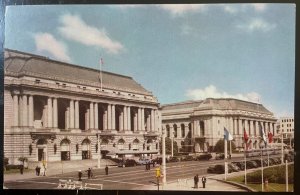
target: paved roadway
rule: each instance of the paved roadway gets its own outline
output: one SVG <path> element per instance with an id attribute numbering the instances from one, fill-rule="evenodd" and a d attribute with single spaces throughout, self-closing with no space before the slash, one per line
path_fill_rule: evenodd
<path id="1" fill-rule="evenodd" d="M 103 184 L 103 190 L 137 190 L 140 188 L 146 189 L 147 187 L 152 188 L 156 186 L 155 169 L 151 164 L 151 170 L 145 170 L 145 166 L 127 167 L 126 168 L 114 167 L 109 169 L 109 175 L 105 175 L 104 169 L 93 170 L 94 178 L 88 180 L 86 172 L 83 172 L 83 183 Z M 187 178 L 193 178 L 194 174 L 199 174 L 199 176 L 205 175 L 207 176 L 212 174 L 207 174 L 207 168 L 212 165 L 218 164 L 222 164 L 225 162 L 222 160 L 212 160 L 208 161 L 192 161 L 171 163 L 167 163 L 167 183 L 172 182 L 178 179 Z M 64 174 L 49 176 L 42 176 L 29 179 L 25 179 L 13 181 L 9 181 L 3 182 L 5 186 L 10 189 L 53 189 L 57 188 L 60 179 L 74 180 L 78 180 L 78 172 L 73 172 Z M 231 160 L 234 161 L 242 160 L 244 158 L 235 158 Z"/>

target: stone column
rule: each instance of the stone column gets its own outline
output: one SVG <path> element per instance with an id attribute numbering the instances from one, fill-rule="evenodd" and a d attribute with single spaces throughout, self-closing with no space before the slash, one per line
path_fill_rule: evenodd
<path id="1" fill-rule="evenodd" d="M 123 109 L 124 116 L 122 120 L 124 121 L 124 129 L 125 131 L 128 130 L 128 124 L 127 126 L 128 122 L 127 115 L 128 115 L 127 106 L 124 106 Z"/>
<path id="2" fill-rule="evenodd" d="M 47 107 L 48 111 L 48 115 L 47 113 L 48 117 L 48 127 L 51 128 L 52 126 L 52 115 L 53 117 L 52 112 L 52 98 L 50 97 L 48 97 Z"/>
<path id="3" fill-rule="evenodd" d="M 145 118 L 144 112 L 145 112 L 144 108 L 141 108 L 141 130 L 144 131 L 145 131 L 145 123 L 144 116 Z"/>
<path id="4" fill-rule="evenodd" d="M 90 102 L 89 118 L 89 129 L 94 129 L 94 103 L 92 102 Z"/>
<path id="5" fill-rule="evenodd" d="M 53 98 L 53 126 L 54 128 L 58 128 L 58 111 L 57 102 L 57 98 Z"/>
<path id="6" fill-rule="evenodd" d="M 103 130 L 107 130 L 108 128 L 108 113 L 107 109 L 104 109 L 103 120 Z"/>
<path id="7" fill-rule="evenodd" d="M 122 131 L 124 130 L 124 122 L 123 124 L 124 120 L 123 122 L 124 117 L 124 113 L 125 112 L 121 111 L 119 117 L 119 130 Z"/>
<path id="8" fill-rule="evenodd" d="M 255 133 L 254 131 L 255 136 L 259 135 L 259 124 L 258 126 L 259 122 L 257 121 L 255 121 Z"/>
<path id="9" fill-rule="evenodd" d="M 137 119 L 137 123 L 138 121 L 137 125 L 137 129 L 138 131 L 141 130 L 141 108 L 138 108 Z"/>
<path id="10" fill-rule="evenodd" d="M 254 134 L 253 129 L 253 122 L 254 121 L 250 120 L 250 135 L 252 138 Z"/>
<path id="11" fill-rule="evenodd" d="M 157 117 L 157 111 L 155 108 L 154 113 L 154 131 L 157 132 L 158 131 L 157 124 L 157 120 L 158 122 Z"/>
<path id="12" fill-rule="evenodd" d="M 242 119 L 238 119 L 238 122 L 239 126 L 238 124 L 237 134 L 239 135 L 243 135 L 243 130 Z"/>
<path id="13" fill-rule="evenodd" d="M 23 103 L 22 101 L 23 105 L 23 110 L 22 108 L 23 114 L 22 119 L 23 121 L 23 125 L 21 126 L 28 126 L 28 117 L 27 119 L 28 115 L 28 110 L 27 99 L 27 95 L 23 95 Z"/>
<path id="14" fill-rule="evenodd" d="M 107 109 L 107 129 L 111 130 L 112 128 L 111 123 L 112 125 L 112 117 L 111 104 L 108 104 Z"/>
<path id="15" fill-rule="evenodd" d="M 134 114 L 134 129 L 133 127 L 134 131 L 135 132 L 136 132 L 138 127 L 138 115 L 137 117 L 138 113 L 136 111 Z"/>
<path id="16" fill-rule="evenodd" d="M 70 113 L 70 109 L 69 106 L 65 112 L 65 129 L 68 129 L 69 128 L 70 120 L 69 115 L 70 117 L 69 111 Z"/>
<path id="17" fill-rule="evenodd" d="M 154 131 L 154 111 L 155 110 L 151 109 L 151 131 Z"/>
<path id="18" fill-rule="evenodd" d="M 19 107 L 18 100 L 18 96 L 17 94 L 13 94 L 13 110 L 14 118 L 13 125 L 15 126 L 19 126 Z"/>
<path id="19" fill-rule="evenodd" d="M 112 107 L 111 111 L 112 109 L 111 113 L 112 111 L 112 125 L 111 126 L 114 131 L 116 129 L 115 124 L 115 105 L 112 104 L 111 107 Z"/>
<path id="20" fill-rule="evenodd" d="M 127 110 L 127 119 L 128 119 L 127 124 L 127 128 L 130 132 L 131 128 L 131 115 L 130 108 L 128 105 Z"/>
<path id="21" fill-rule="evenodd" d="M 273 123 L 270 123 L 270 130 L 274 137 L 275 134 L 274 133 L 274 129 L 273 126 L 274 128 Z"/>
<path id="22" fill-rule="evenodd" d="M 85 130 L 91 129 L 90 128 L 90 110 L 88 109 L 86 109 L 85 118 Z"/>
<path id="23" fill-rule="evenodd" d="M 79 129 L 79 101 L 77 100 L 75 100 L 75 129 Z"/>
<path id="24" fill-rule="evenodd" d="M 74 100 L 70 100 L 70 123 L 69 127 L 70 129 L 74 129 Z"/>
<path id="25" fill-rule="evenodd" d="M 94 103 L 94 117 L 95 119 L 94 123 L 95 121 L 94 127 L 95 129 L 99 129 L 98 122 L 98 103 Z"/>
<path id="26" fill-rule="evenodd" d="M 146 119 L 147 125 L 147 131 L 150 132 L 151 130 L 151 118 L 150 120 L 151 117 L 150 112 L 147 116 L 147 121 Z"/>

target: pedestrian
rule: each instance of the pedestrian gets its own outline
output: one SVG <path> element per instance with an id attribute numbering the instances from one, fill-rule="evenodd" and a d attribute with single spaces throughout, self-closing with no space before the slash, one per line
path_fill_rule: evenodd
<path id="1" fill-rule="evenodd" d="M 92 168 L 90 168 L 90 177 L 93 178 L 93 175 Z"/>
<path id="2" fill-rule="evenodd" d="M 24 166 L 25 165 L 20 165 L 20 174 L 23 174 Z"/>
<path id="3" fill-rule="evenodd" d="M 106 164 L 105 171 L 106 175 L 108 175 L 108 166 Z"/>
<path id="4" fill-rule="evenodd" d="M 199 177 L 198 174 L 194 176 L 194 188 L 198 188 Z"/>
<path id="5" fill-rule="evenodd" d="M 206 177 L 203 176 L 202 179 L 203 188 L 205 188 L 206 181 Z"/>
<path id="6" fill-rule="evenodd" d="M 35 169 L 36 173 L 36 176 L 38 176 L 38 164 Z"/>
<path id="7" fill-rule="evenodd" d="M 44 164 L 44 172 L 43 176 L 46 176 L 46 166 Z"/>
<path id="8" fill-rule="evenodd" d="M 91 168 L 90 168 L 85 172 L 87 172 L 88 178 L 89 180 L 91 176 Z"/>
<path id="9" fill-rule="evenodd" d="M 37 166 L 38 170 L 37 168 L 37 175 L 40 176 L 40 172 L 41 168 L 40 166 Z"/>
<path id="10" fill-rule="evenodd" d="M 155 166 L 155 161 L 153 159 L 152 164 L 154 168 Z"/>
<path id="11" fill-rule="evenodd" d="M 82 179 L 82 174 L 81 170 L 79 170 L 78 175 L 78 181 L 82 181 L 82 180 L 81 177 Z"/>
<path id="12" fill-rule="evenodd" d="M 149 160 L 148 165 L 148 169 L 149 171 L 151 167 L 150 162 Z"/>
<path id="13" fill-rule="evenodd" d="M 145 170 L 148 170 L 148 165 L 146 161 L 145 166 Z"/>

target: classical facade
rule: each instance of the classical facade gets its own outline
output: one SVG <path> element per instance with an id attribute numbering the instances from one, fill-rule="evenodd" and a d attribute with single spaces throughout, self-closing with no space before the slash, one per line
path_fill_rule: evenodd
<path id="1" fill-rule="evenodd" d="M 283 142 L 292 147 L 294 147 L 294 117 L 282 117 L 278 119 L 277 124 L 276 133 L 277 133 L 274 138 L 274 141 L 277 142 L 281 142 L 281 136 L 283 136 Z"/>
<path id="2" fill-rule="evenodd" d="M 240 149 L 244 148 L 243 138 L 245 129 L 251 141 L 251 148 L 259 148 L 260 139 L 259 124 L 261 124 L 267 135 L 268 131 L 270 131 L 274 134 L 276 130 L 276 120 L 273 114 L 264 107 L 263 105 L 235 99 L 227 98 L 213 99 L 215 98 L 206 98 L 208 99 L 197 101 L 189 101 L 172 104 L 164 105 L 161 106 L 162 123 L 162 128 L 166 130 L 166 136 L 171 138 L 176 141 L 181 151 L 192 152 L 203 152 L 212 151 L 217 141 L 224 138 L 224 126 L 233 136 L 235 145 Z"/>
<path id="3" fill-rule="evenodd" d="M 158 108 L 159 104 L 153 94 L 145 89 L 130 77 L 102 71 L 102 85 L 98 70 L 91 69 L 57 61 L 44 57 L 7 49 L 5 53 L 4 76 L 4 156 L 9 158 L 10 163 L 17 164 L 19 157 L 27 157 L 29 161 L 54 161 L 67 160 L 96 159 L 100 150 L 103 155 L 110 153 L 121 156 L 128 155 L 142 155 L 157 154 L 159 146 L 158 135 L 160 127 Z M 100 139 L 100 146 L 98 146 L 98 135 Z"/>

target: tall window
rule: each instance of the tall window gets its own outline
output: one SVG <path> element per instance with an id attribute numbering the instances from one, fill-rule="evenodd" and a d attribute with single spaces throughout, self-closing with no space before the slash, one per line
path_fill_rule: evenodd
<path id="1" fill-rule="evenodd" d="M 204 121 L 200 121 L 200 136 L 202 136 L 203 138 L 205 130 L 204 127 Z"/>
<path id="2" fill-rule="evenodd" d="M 174 137 L 177 138 L 177 125 L 175 123 L 173 126 Z"/>
<path id="3" fill-rule="evenodd" d="M 166 125 L 166 131 L 167 137 L 170 137 L 170 126 L 168 125 Z"/>
<path id="4" fill-rule="evenodd" d="M 184 124 L 181 124 L 181 137 L 184 138 L 185 136 L 185 128 Z"/>

